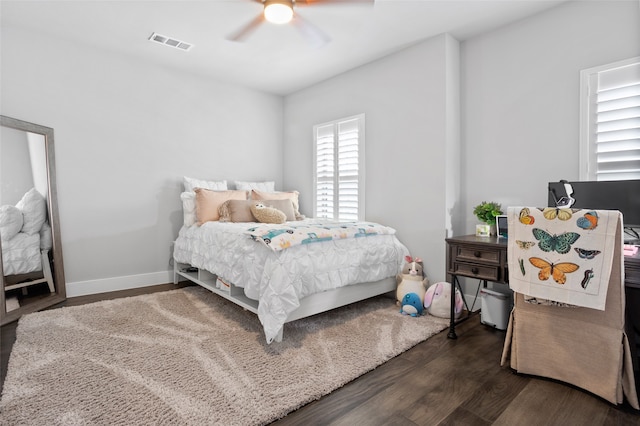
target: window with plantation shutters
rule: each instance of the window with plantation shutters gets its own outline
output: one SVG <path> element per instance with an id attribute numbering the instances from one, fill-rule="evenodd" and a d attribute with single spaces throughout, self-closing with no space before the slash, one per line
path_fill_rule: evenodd
<path id="1" fill-rule="evenodd" d="M 339 120 L 314 126 L 314 181 L 315 185 L 314 204 L 314 217 L 343 221 L 364 220 L 364 114 Z"/>
<path id="2" fill-rule="evenodd" d="M 581 71 L 581 137 L 580 180 L 623 180 L 640 179 L 640 56 L 631 59 Z"/>

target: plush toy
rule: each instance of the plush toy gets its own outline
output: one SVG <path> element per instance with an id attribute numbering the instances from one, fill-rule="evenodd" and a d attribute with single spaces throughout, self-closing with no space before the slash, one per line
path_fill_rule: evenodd
<path id="1" fill-rule="evenodd" d="M 431 315 L 443 318 L 450 318 L 451 300 L 451 284 L 447 282 L 439 282 L 430 286 L 425 294 L 424 303 L 424 307 L 427 308 L 427 312 Z M 459 318 L 461 314 L 464 304 L 460 291 L 456 288 L 455 295 L 455 301 L 454 318 Z"/>
<path id="2" fill-rule="evenodd" d="M 425 292 L 428 282 L 428 278 L 424 277 L 422 260 L 419 258 L 414 259 L 410 256 L 405 257 L 406 262 L 403 267 L 402 274 L 397 275 L 397 289 L 396 294 L 397 302 L 400 307 L 400 312 L 408 315 L 415 316 L 422 315 L 423 311 L 424 297 Z"/>
<path id="3" fill-rule="evenodd" d="M 423 313 L 423 306 L 419 296 L 415 293 L 407 293 L 403 298 L 401 304 L 401 308 L 400 312 L 404 315 L 409 315 L 413 317 L 421 316 Z"/>
<path id="4" fill-rule="evenodd" d="M 264 223 L 283 224 L 286 220 L 286 214 L 279 210 L 275 208 L 269 207 L 259 202 L 251 203 L 250 209 L 253 215 L 259 222 Z"/>

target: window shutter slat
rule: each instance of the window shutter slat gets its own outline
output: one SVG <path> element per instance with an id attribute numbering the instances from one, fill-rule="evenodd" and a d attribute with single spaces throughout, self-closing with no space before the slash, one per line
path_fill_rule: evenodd
<path id="1" fill-rule="evenodd" d="M 636 107 L 640 106 L 640 96 L 635 96 L 631 97 L 620 98 L 604 101 L 597 100 L 597 113 L 619 110 Z"/>
<path id="2" fill-rule="evenodd" d="M 630 119 L 633 118 L 640 117 L 640 107 L 635 107 L 631 108 L 626 108 L 622 109 L 603 112 L 597 114 L 596 123 L 603 123 L 618 120 Z"/>
<path id="3" fill-rule="evenodd" d="M 628 129 L 640 129 L 640 115 L 633 117 L 629 117 L 625 119 L 620 119 L 603 122 L 598 122 L 597 127 L 597 132 L 600 133 L 600 132 L 613 131 Z"/>
<path id="4" fill-rule="evenodd" d="M 360 129 L 364 127 L 364 115 L 335 121 L 330 123 L 314 126 L 316 150 L 315 164 L 316 196 L 315 216 L 346 221 L 357 220 L 362 215 L 360 178 L 362 171 L 360 166 L 362 152 L 361 147 L 364 142 Z"/>
<path id="5" fill-rule="evenodd" d="M 626 129 L 607 132 L 597 132 L 597 138 L 596 143 L 615 141 L 631 140 L 640 138 L 640 129 L 636 129 L 630 128 L 631 129 Z"/>

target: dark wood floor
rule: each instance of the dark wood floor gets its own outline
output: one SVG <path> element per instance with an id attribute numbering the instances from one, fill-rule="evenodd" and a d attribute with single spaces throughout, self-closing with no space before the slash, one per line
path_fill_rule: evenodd
<path id="1" fill-rule="evenodd" d="M 640 425 L 640 413 L 627 405 L 615 406 L 585 391 L 555 381 L 516 374 L 510 368 L 499 365 L 505 333 L 483 326 L 477 313 L 457 327 L 458 340 L 447 339 L 445 331 L 435 336 L 330 394 L 303 407 L 274 423 L 278 426 L 293 425 L 513 425 Z M 66 307 L 112 298 L 130 296 L 175 288 L 172 284 L 155 287 L 74 298 L 65 302 Z M 8 358 L 15 339 L 16 322 L 1 328 L 0 353 L 2 357 L 0 387 L 4 382 Z"/>

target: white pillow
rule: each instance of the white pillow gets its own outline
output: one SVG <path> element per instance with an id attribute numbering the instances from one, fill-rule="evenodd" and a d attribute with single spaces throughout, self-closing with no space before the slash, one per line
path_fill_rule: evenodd
<path id="1" fill-rule="evenodd" d="M 235 185 L 236 189 L 241 190 L 246 190 L 248 191 L 255 190 L 267 192 L 275 192 L 275 181 L 255 182 L 235 181 Z"/>
<path id="2" fill-rule="evenodd" d="M 40 248 L 43 250 L 52 250 L 52 231 L 51 227 L 47 221 L 45 221 L 40 231 Z"/>
<path id="3" fill-rule="evenodd" d="M 6 205 L 1 207 L 0 208 L 0 235 L 3 240 L 7 241 L 11 239 L 20 232 L 23 226 L 23 213 L 17 207 L 10 205 Z"/>
<path id="4" fill-rule="evenodd" d="M 196 223 L 196 213 L 195 192 L 184 192 L 180 195 L 183 205 L 184 226 L 191 226 Z"/>
<path id="5" fill-rule="evenodd" d="M 46 219 L 47 214 L 46 209 L 46 202 L 43 196 L 34 188 L 31 188 L 15 206 L 22 211 L 24 223 L 21 232 L 31 235 L 39 233 Z"/>
<path id="6" fill-rule="evenodd" d="M 187 192 L 193 192 L 195 188 L 201 188 L 213 190 L 227 190 L 227 180 L 217 181 L 208 181 L 191 178 L 184 176 L 184 190 Z"/>

